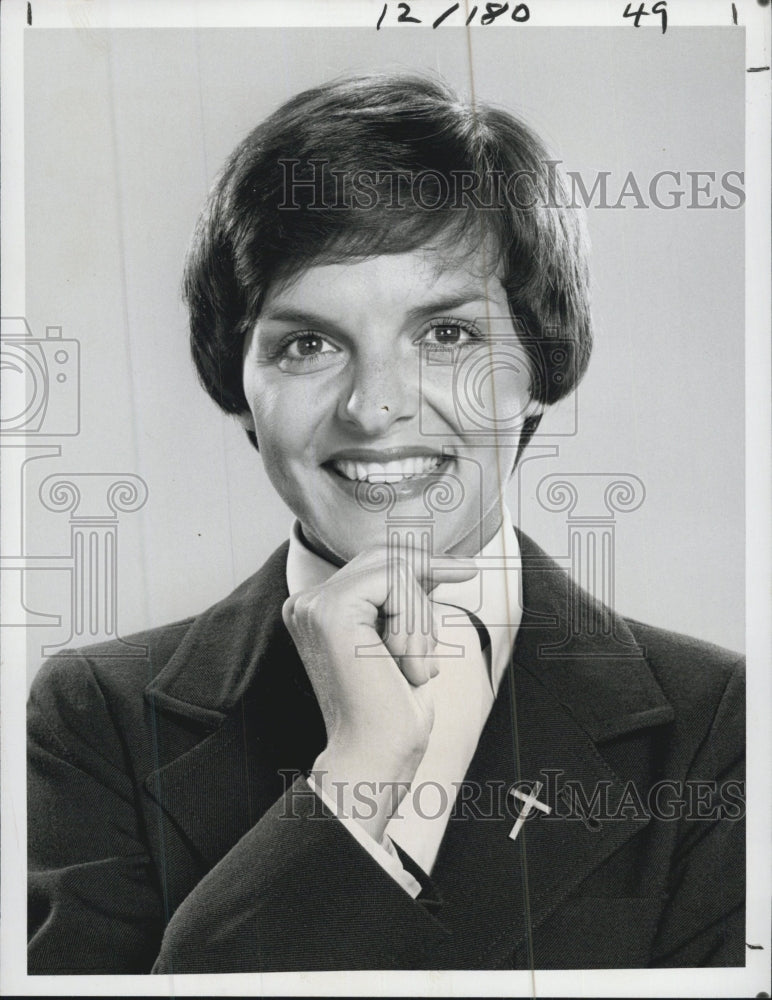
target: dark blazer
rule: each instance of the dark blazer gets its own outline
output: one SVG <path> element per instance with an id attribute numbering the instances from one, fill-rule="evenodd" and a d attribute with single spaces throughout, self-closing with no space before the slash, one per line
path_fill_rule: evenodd
<path id="1" fill-rule="evenodd" d="M 286 543 L 236 592 L 200 615 L 133 638 L 147 646 L 147 657 L 125 656 L 114 643 L 51 659 L 35 679 L 29 704 L 29 973 L 233 972 L 283 970 L 581 968 L 744 964 L 743 697 L 741 662 L 736 653 L 612 615 L 579 588 L 533 543 L 522 535 L 524 615 L 509 668 L 476 751 L 432 873 L 416 901 L 395 883 L 326 809 L 298 773 L 308 770 L 326 742 L 322 718 L 303 667 L 279 615 L 286 591 Z M 505 791 L 515 782 L 543 783 L 539 797 L 554 813 L 530 819 L 514 841 L 508 835 L 518 812 Z M 689 808 L 679 819 L 679 797 Z"/>

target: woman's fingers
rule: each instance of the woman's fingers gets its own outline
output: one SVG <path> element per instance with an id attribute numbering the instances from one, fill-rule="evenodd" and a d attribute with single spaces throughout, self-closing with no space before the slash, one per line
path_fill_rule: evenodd
<path id="1" fill-rule="evenodd" d="M 372 645 L 364 640 L 367 632 L 376 634 L 411 685 L 417 687 L 424 684 L 437 673 L 437 662 L 434 656 L 437 633 L 435 607 L 426 590 L 439 583 L 470 580 L 478 571 L 473 560 L 444 557 L 430 561 L 425 555 L 406 545 L 393 548 L 378 547 L 361 554 L 322 585 L 287 599 L 283 609 L 283 618 L 294 638 L 310 648 L 320 631 L 328 634 L 345 660 L 351 657 L 359 645 Z"/>
<path id="2" fill-rule="evenodd" d="M 426 656 L 426 637 L 431 631 L 431 616 L 428 597 L 425 591 L 420 585 L 408 561 L 401 558 L 391 558 L 387 568 L 389 583 L 382 607 L 385 629 L 383 640 L 390 653 L 397 659 L 404 657 L 417 658 Z"/>
<path id="3" fill-rule="evenodd" d="M 414 687 L 424 684 L 439 671 L 435 655 L 437 632 L 436 609 L 427 592 L 440 583 L 461 582 L 472 578 L 479 572 L 473 559 L 453 557 L 429 557 L 406 543 L 389 548 L 380 546 L 361 554 L 336 575 L 343 590 L 369 604 L 370 610 L 366 616 L 406 678 Z"/>
<path id="4" fill-rule="evenodd" d="M 405 678 L 415 687 L 424 684 L 439 672 L 434 654 L 436 646 L 437 625 L 434 606 L 408 563 L 402 562 L 398 565 L 392 564 L 392 586 L 382 609 L 385 625 L 384 644 L 397 662 Z"/>
<path id="5" fill-rule="evenodd" d="M 421 580 L 424 585 L 436 585 L 443 582 L 460 582 L 470 579 L 478 573 L 478 567 L 474 559 L 465 557 L 438 556 L 432 558 L 429 562 L 427 568 L 428 579 Z"/>
<path id="6" fill-rule="evenodd" d="M 436 643 L 432 634 L 415 633 L 409 637 L 405 654 L 397 660 L 400 670 L 411 685 L 418 687 L 424 684 L 438 673 L 438 664 L 433 654 Z"/>

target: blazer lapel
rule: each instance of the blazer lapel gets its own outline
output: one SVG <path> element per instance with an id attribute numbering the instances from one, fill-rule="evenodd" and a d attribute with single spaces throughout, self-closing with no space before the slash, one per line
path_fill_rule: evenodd
<path id="1" fill-rule="evenodd" d="M 492 968 L 511 965 L 516 950 L 523 965 L 530 965 L 532 931 L 598 866 L 649 822 L 628 808 L 621 818 L 591 821 L 565 799 L 565 789 L 580 787 L 587 802 L 598 789 L 612 816 L 623 799 L 625 784 L 605 761 L 596 744 L 625 732 L 672 721 L 674 714 L 623 620 L 614 618 L 612 631 L 601 629 L 600 618 L 609 616 L 526 537 L 521 535 L 524 615 L 509 668 L 471 764 L 432 873 L 432 881 L 444 903 L 439 917 L 453 935 L 437 949 L 434 968 Z M 536 798 L 551 808 L 549 816 L 534 808 L 515 839 L 509 837 L 524 803 L 508 793 L 514 784 L 525 794 L 541 785 Z M 584 618 L 596 626 L 594 636 L 571 634 L 566 622 L 579 605 Z M 553 655 L 556 645 L 561 649 L 560 659 Z"/>
<path id="2" fill-rule="evenodd" d="M 198 617 L 165 667 L 147 687 L 145 694 L 159 738 L 173 730 L 172 751 L 146 779 L 145 789 L 193 845 L 208 867 L 216 863 L 282 794 L 301 770 L 309 768 L 326 743 L 323 719 L 300 658 L 281 620 L 281 607 L 286 597 L 286 543 L 271 556 L 262 569 L 224 600 Z"/>

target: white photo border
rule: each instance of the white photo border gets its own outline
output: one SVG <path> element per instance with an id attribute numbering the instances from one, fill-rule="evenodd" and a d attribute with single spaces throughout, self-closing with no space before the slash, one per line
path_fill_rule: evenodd
<path id="1" fill-rule="evenodd" d="M 748 950 L 746 968 L 575 971 L 290 973 L 177 976 L 27 976 L 25 947 L 26 849 L 25 737 L 24 714 L 26 691 L 24 673 L 13 666 L 27 661 L 23 629 L 6 629 L 2 637 L 2 744 L 2 926 L 0 930 L 0 991 L 6 995 L 304 995 L 631 996 L 753 996 L 769 990 L 771 777 L 769 572 L 770 568 L 770 447 L 768 437 L 770 410 L 770 32 L 769 9 L 756 1 L 669 0 L 670 25 L 730 25 L 734 6 L 738 24 L 746 29 L 746 89 L 746 443 L 748 456 L 746 485 L 748 712 L 748 784 L 747 941 L 763 943 L 763 950 Z M 375 25 L 384 0 L 272 0 L 201 0 L 192 3 L 181 0 L 91 0 L 80 2 L 6 0 L 2 5 L 2 314 L 24 316 L 24 133 L 23 48 L 29 8 L 36 26 L 74 30 L 133 27 Z M 580 0 L 531 0 L 531 26 L 603 26 L 620 25 L 624 3 Z M 20 484 L 2 481 L 4 501 Z M 426 7 L 433 0 L 415 0 L 414 8 Z M 659 31 L 656 22 L 643 30 Z"/>

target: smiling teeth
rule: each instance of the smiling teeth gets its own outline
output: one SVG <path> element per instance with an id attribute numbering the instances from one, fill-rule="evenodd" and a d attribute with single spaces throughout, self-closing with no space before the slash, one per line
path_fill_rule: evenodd
<path id="1" fill-rule="evenodd" d="M 393 483 L 418 476 L 433 472 L 438 468 L 442 460 L 439 456 L 423 456 L 397 461 L 392 461 L 384 463 L 368 462 L 357 462 L 346 460 L 340 460 L 332 463 L 336 471 L 349 480 L 373 483 Z"/>

